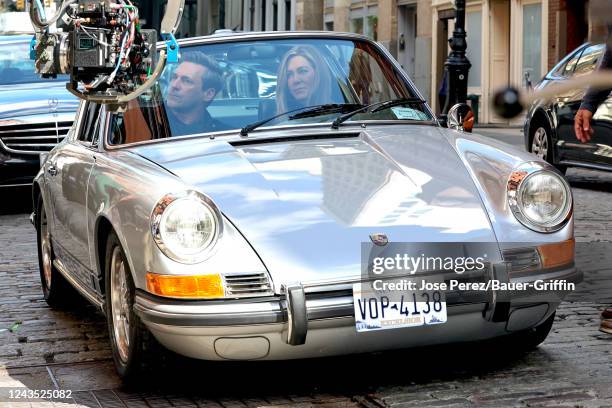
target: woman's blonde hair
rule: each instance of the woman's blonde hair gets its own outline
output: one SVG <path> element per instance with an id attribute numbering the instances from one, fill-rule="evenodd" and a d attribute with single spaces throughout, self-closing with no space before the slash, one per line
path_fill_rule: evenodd
<path id="1" fill-rule="evenodd" d="M 311 65 L 315 73 L 315 82 L 314 87 L 305 106 L 311 106 L 328 103 L 331 103 L 331 73 L 326 63 L 316 48 L 309 45 L 303 45 L 294 47 L 286 53 L 280 65 L 277 77 L 277 84 L 276 99 L 277 113 L 283 113 L 299 107 L 288 88 L 288 66 L 291 59 L 297 56 L 305 58 Z"/>

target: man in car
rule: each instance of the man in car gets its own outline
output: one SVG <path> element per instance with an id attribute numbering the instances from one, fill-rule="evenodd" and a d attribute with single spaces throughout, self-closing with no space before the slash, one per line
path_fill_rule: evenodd
<path id="1" fill-rule="evenodd" d="M 207 109 L 214 98 L 221 91 L 223 84 L 223 74 L 221 69 L 214 59 L 201 52 L 184 53 L 184 58 L 174 72 L 170 84 L 166 101 L 167 113 L 173 136 L 210 132 L 224 129 L 223 124 L 212 118 Z"/>
<path id="2" fill-rule="evenodd" d="M 589 142 L 594 132 L 591 126 L 591 121 L 594 114 L 598 108 L 607 98 L 612 90 L 612 87 L 604 89 L 590 89 L 584 97 L 581 105 L 575 117 L 575 121 L 574 126 L 577 139 L 583 143 Z M 606 51 L 598 68 L 600 70 L 607 70 L 612 69 L 612 25 L 608 25 L 608 38 Z M 612 307 L 604 309 L 602 313 L 601 319 L 600 331 L 610 334 L 612 334 Z"/>

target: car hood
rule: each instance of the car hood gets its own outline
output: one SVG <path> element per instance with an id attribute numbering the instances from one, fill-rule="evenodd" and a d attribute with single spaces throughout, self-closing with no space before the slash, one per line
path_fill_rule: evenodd
<path id="1" fill-rule="evenodd" d="M 195 139 L 168 142 L 134 148 L 136 153 L 164 167 L 212 198 L 224 214 L 242 233 L 257 252 L 277 283 L 298 280 L 302 282 L 333 278 L 356 277 L 360 272 L 360 248 L 362 242 L 370 242 L 370 234 L 385 233 L 390 242 L 454 242 L 477 241 L 496 242 L 485 208 L 469 173 L 448 141 L 435 127 L 407 125 L 381 127 L 352 134 L 314 134 L 310 136 L 282 137 L 273 139 L 230 142 Z"/>
<path id="2" fill-rule="evenodd" d="M 64 82 L 38 82 L 34 83 L 11 85 L 4 85 L 0 86 L 0 120 L 4 119 L 53 113 L 57 113 L 76 112 L 79 103 L 77 98 L 68 92 Z"/>

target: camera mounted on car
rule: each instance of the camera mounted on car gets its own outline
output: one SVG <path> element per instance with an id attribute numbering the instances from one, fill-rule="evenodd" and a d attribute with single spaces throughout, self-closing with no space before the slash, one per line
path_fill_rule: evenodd
<path id="1" fill-rule="evenodd" d="M 184 0 L 169 0 L 161 26 L 160 36 L 166 43 L 166 47 L 157 52 L 157 30 L 141 28 L 138 8 L 129 0 L 64 0 L 53 18 L 47 19 L 41 0 L 28 0 L 30 18 L 36 31 L 31 48 L 31 57 L 35 62 L 35 71 L 45 78 L 66 74 L 71 77 L 66 89 L 81 99 L 109 105 L 111 109 L 119 109 L 151 88 L 163 71 L 167 63 L 178 63 L 179 47 L 174 35 L 179 25 L 184 8 Z M 57 27 L 56 31 L 50 30 L 53 25 Z"/>

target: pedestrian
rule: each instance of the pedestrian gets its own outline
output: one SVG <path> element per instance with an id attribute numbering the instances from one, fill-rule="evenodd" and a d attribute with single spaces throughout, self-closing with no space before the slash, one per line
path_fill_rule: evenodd
<path id="1" fill-rule="evenodd" d="M 581 105 L 575 117 L 574 129 L 577 139 L 583 143 L 589 142 L 594 132 L 591 126 L 591 121 L 598 108 L 606 99 L 612 90 L 612 86 L 604 89 L 589 89 L 584 97 Z M 597 70 L 607 70 L 612 69 L 612 24 L 608 24 L 608 38 L 606 47 L 606 51 Z M 608 307 L 603 310 L 601 317 L 600 331 L 605 333 L 612 334 L 612 307 Z"/>

